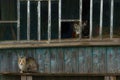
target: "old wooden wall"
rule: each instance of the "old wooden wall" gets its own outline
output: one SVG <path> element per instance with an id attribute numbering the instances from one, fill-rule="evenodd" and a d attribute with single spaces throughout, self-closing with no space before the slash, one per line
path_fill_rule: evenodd
<path id="1" fill-rule="evenodd" d="M 62 73 L 66 72 L 73 73 L 108 73 L 119 73 L 120 71 L 120 47 L 59 47 L 55 48 L 47 48 L 23 49 L 0 49 L 0 72 L 18 72 L 18 68 L 17 61 L 18 55 L 24 55 L 28 57 L 29 55 L 30 57 L 32 56 L 36 59 L 39 65 L 39 72 L 44 73 L 44 72 L 49 73 Z"/>

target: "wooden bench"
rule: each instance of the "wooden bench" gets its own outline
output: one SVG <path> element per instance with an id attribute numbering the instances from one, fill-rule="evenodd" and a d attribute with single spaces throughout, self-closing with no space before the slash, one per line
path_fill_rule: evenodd
<path id="1" fill-rule="evenodd" d="M 51 77 L 49 76 L 54 77 L 58 77 L 56 76 L 61 77 L 71 77 L 69 76 L 76 77 L 74 76 L 78 77 L 79 76 L 84 77 L 82 76 L 86 77 L 90 76 L 88 77 L 98 77 L 99 76 L 104 77 L 104 80 L 117 80 L 116 77 L 119 76 L 120 76 L 120 74 L 118 73 L 10 73 L 6 72 L 4 73 L 0 73 L 0 75 L 4 75 L 7 76 L 7 75 L 11 76 L 9 75 L 14 76 L 21 76 L 21 80 L 33 80 L 33 76 L 37 76 L 41 77 L 39 76 L 43 77 L 41 76 L 47 77 Z"/>

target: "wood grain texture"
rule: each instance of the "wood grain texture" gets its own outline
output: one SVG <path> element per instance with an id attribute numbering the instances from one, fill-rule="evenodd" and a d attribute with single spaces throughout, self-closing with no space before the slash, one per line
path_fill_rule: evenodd
<path id="1" fill-rule="evenodd" d="M 21 76 L 21 80 L 27 80 L 27 77 L 25 76 Z"/>
<path id="2" fill-rule="evenodd" d="M 39 67 L 38 72 L 43 73 L 119 73 L 120 71 L 120 47 L 54 47 L 50 48 L 34 48 L 14 49 L 0 49 L 0 72 L 19 72 L 18 63 L 17 64 L 18 55 L 26 56 L 28 57 L 30 56 L 35 58 L 39 65 Z"/>
<path id="3" fill-rule="evenodd" d="M 114 52 L 116 52 L 116 48 L 110 47 L 107 49 L 107 72 L 114 73 L 118 72 L 117 71 L 117 53 Z"/>
<path id="4" fill-rule="evenodd" d="M 93 73 L 99 73 L 97 72 L 102 73 L 106 73 L 106 67 L 105 69 L 106 65 L 106 55 L 105 51 L 106 53 L 106 48 L 100 47 L 101 48 L 97 47 L 94 47 L 92 53 L 93 51 Z"/>

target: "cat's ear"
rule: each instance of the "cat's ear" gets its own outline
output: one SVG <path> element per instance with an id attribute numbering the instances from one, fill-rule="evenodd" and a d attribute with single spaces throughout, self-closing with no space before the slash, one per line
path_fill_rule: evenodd
<path id="1" fill-rule="evenodd" d="M 21 59 L 22 57 L 22 56 L 18 54 L 18 59 Z"/>

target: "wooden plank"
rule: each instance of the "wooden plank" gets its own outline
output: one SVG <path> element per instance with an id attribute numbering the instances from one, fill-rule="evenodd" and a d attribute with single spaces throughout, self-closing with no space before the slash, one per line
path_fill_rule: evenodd
<path id="1" fill-rule="evenodd" d="M 84 52 L 85 54 L 84 50 L 85 52 L 84 48 L 79 48 L 79 59 L 78 63 L 79 67 L 79 72 L 82 73 L 86 72 L 85 69 L 85 62 L 84 55 L 85 55 Z"/>
<path id="2" fill-rule="evenodd" d="M 44 57 L 44 71 L 45 73 L 49 73 L 50 71 L 50 52 L 48 48 L 44 50 L 46 51 L 43 53 Z"/>
<path id="3" fill-rule="evenodd" d="M 72 61 L 71 63 L 72 59 L 72 55 L 71 50 L 72 49 L 66 48 L 64 50 L 64 57 L 65 69 L 66 74 L 67 73 L 71 73 L 72 71 Z"/>
<path id="4" fill-rule="evenodd" d="M 64 57 L 63 48 L 56 48 L 58 49 L 57 52 L 58 50 L 57 55 L 57 59 L 56 57 L 57 63 L 57 69 L 58 73 L 60 73 L 64 72 L 64 65 L 65 67 L 64 62 Z"/>
<path id="5" fill-rule="evenodd" d="M 116 76 L 110 76 L 110 80 L 116 80 Z"/>
<path id="6" fill-rule="evenodd" d="M 2 72 L 7 72 L 8 70 L 8 65 L 9 67 L 8 62 L 7 56 L 8 58 L 7 52 L 4 50 L 3 49 L 2 56 L 1 62 L 2 60 L 1 64 L 2 62 L 1 71 Z M 2 64 L 5 63 L 7 64 Z"/>
<path id="7" fill-rule="evenodd" d="M 36 76 L 41 77 L 39 76 L 43 77 L 47 77 L 45 76 L 52 77 L 70 77 L 68 76 L 75 77 L 77 76 L 82 77 L 88 77 L 89 76 L 94 77 L 98 77 L 111 76 L 120 76 L 120 73 L 65 73 L 67 72 L 61 73 L 39 73 L 41 72 L 35 73 L 25 73 L 11 72 L 4 72 L 0 73 L 0 75 L 5 76 L 19 76 L 17 77 L 22 76 Z"/>
<path id="8" fill-rule="evenodd" d="M 56 62 L 57 53 L 55 52 L 58 52 L 55 47 L 53 50 L 53 47 L 50 51 L 50 63 L 51 73 L 56 73 L 57 71 L 57 60 Z M 58 64 L 59 64 L 59 63 L 58 62 Z"/>
<path id="9" fill-rule="evenodd" d="M 27 80 L 26 76 L 21 76 L 21 80 Z"/>
<path id="10" fill-rule="evenodd" d="M 37 58 L 39 66 L 39 72 L 43 72 L 42 73 L 44 72 L 49 73 L 50 71 L 50 53 L 48 48 L 44 49 L 46 48 L 42 48 L 39 50 L 40 49 L 36 49 Z"/>
<path id="11" fill-rule="evenodd" d="M 32 41 L 28 42 L 30 41 L 26 42 L 22 41 L 24 42 L 16 42 L 12 41 L 8 42 L 0 42 L 0 49 L 15 48 L 33 48 L 48 47 L 63 47 L 70 46 L 68 47 L 79 46 L 119 46 L 120 45 L 119 41 L 120 42 L 119 40 L 115 41 L 106 40 L 102 41 L 74 41 L 70 40 L 66 41 L 61 41 L 61 43 L 57 42 L 59 41 L 51 42 L 51 44 L 48 44 L 47 41 L 40 42 L 38 41 Z"/>
<path id="12" fill-rule="evenodd" d="M 91 49 L 93 48 L 85 47 L 84 48 L 83 47 L 79 53 L 79 72 L 86 73 L 92 72 L 92 53 Z"/>
<path id="13" fill-rule="evenodd" d="M 40 73 L 44 72 L 44 55 L 42 54 L 46 51 L 43 49 L 36 49 L 37 61 L 39 65 L 39 72 L 42 72 Z"/>
<path id="14" fill-rule="evenodd" d="M 0 21 L 0 23 L 17 23 L 19 21 L 15 20 L 17 21 Z"/>
<path id="15" fill-rule="evenodd" d="M 85 47 L 86 53 L 85 52 L 86 56 L 86 62 L 87 68 L 87 72 L 90 73 L 92 72 L 92 48 L 88 47 Z"/>
<path id="16" fill-rule="evenodd" d="M 115 52 L 115 47 L 110 47 L 108 48 L 107 49 L 107 72 L 110 73 L 116 73 L 117 71 L 117 53 L 115 53 L 116 51 Z"/>
<path id="17" fill-rule="evenodd" d="M 25 80 L 33 80 L 32 77 L 33 76 L 27 76 L 27 79 Z"/>
<path id="18" fill-rule="evenodd" d="M 110 80 L 109 76 L 105 76 L 104 79 L 105 80 Z"/>
<path id="19" fill-rule="evenodd" d="M 102 73 L 105 73 L 106 71 L 106 49 L 102 47 L 97 47 L 93 48 L 93 73 L 100 73 L 98 72 Z"/>
<path id="20" fill-rule="evenodd" d="M 72 67 L 72 73 L 78 73 L 79 71 L 78 72 L 79 68 L 78 65 L 79 55 L 78 57 L 79 53 L 78 55 L 79 50 L 78 49 L 80 48 L 74 47 L 76 48 L 72 48 L 71 51 L 72 55 L 71 53 L 72 58 L 71 56 L 72 60 L 71 59 Z"/>
<path id="21" fill-rule="evenodd" d="M 116 47 L 115 54 L 116 52 L 116 57 L 117 65 L 116 63 L 117 67 L 117 73 L 120 73 L 120 47 Z"/>

